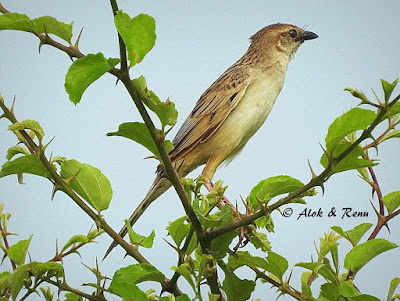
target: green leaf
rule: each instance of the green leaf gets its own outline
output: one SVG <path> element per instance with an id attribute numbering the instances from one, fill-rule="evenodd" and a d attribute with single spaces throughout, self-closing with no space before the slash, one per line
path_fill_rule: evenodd
<path id="1" fill-rule="evenodd" d="M 317 274 L 318 274 L 324 277 L 328 281 L 333 283 L 337 283 L 337 281 L 335 273 L 329 266 L 324 263 L 318 262 L 301 262 L 294 265 L 297 266 L 302 267 L 310 270 Z"/>
<path id="2" fill-rule="evenodd" d="M 119 126 L 118 131 L 114 132 L 107 133 L 107 136 L 118 136 L 127 138 L 132 140 L 140 144 L 148 149 L 152 153 L 160 160 L 161 160 L 160 154 L 152 137 L 150 133 L 145 124 L 137 122 L 127 122 L 129 123 L 124 123 Z M 167 151 L 172 150 L 173 146 L 168 140 L 166 142 L 165 140 Z"/>
<path id="3" fill-rule="evenodd" d="M 32 154 L 33 155 L 28 155 L 21 157 L 16 158 L 15 160 L 6 162 L 2 167 L 0 171 L 0 178 L 8 175 L 15 174 L 19 175 L 25 173 L 32 174 L 40 176 L 47 178 L 51 177 L 44 165 L 42 163 L 36 155 Z"/>
<path id="4" fill-rule="evenodd" d="M 154 229 L 150 235 L 146 237 L 141 235 L 137 233 L 133 230 L 129 220 L 125 220 L 125 224 L 127 227 L 130 240 L 131 243 L 135 245 L 139 245 L 144 247 L 147 248 L 151 248 L 153 244 L 155 235 Z"/>
<path id="5" fill-rule="evenodd" d="M 53 34 L 57 36 L 70 44 L 71 44 L 72 35 L 72 31 L 73 21 L 71 24 L 67 24 L 59 21 L 55 18 L 50 16 L 43 16 L 32 20 L 34 25 L 35 30 L 39 31 L 44 33 Z"/>
<path id="6" fill-rule="evenodd" d="M 398 277 L 394 278 L 393 278 L 390 285 L 388 293 L 387 300 L 388 301 L 394 300 L 393 298 L 395 291 L 400 283 L 400 278 Z"/>
<path id="7" fill-rule="evenodd" d="M 321 284 L 320 291 L 319 300 L 328 300 L 326 301 L 333 300 L 340 300 L 339 298 L 340 296 L 339 289 L 336 284 L 332 283 L 326 283 L 322 285 Z"/>
<path id="8" fill-rule="evenodd" d="M 363 223 L 350 230 L 344 231 L 341 227 L 337 226 L 332 226 L 331 229 L 350 242 L 353 246 L 353 247 L 356 246 L 365 233 L 372 227 L 372 223 Z"/>
<path id="9" fill-rule="evenodd" d="M 68 293 L 70 292 L 66 293 L 65 292 L 65 297 L 64 301 L 83 301 L 83 298 L 80 296 L 73 293 Z"/>
<path id="10" fill-rule="evenodd" d="M 148 89 L 146 81 L 144 77 L 140 75 L 140 77 L 132 80 L 133 84 L 135 88 L 138 92 L 142 100 L 147 107 L 157 115 L 161 123 L 163 129 L 167 125 L 173 125 L 176 123 L 178 114 L 177 110 L 175 108 L 175 104 L 168 99 L 164 102 L 161 102 L 157 95 L 152 91 Z"/>
<path id="11" fill-rule="evenodd" d="M 13 245 L 9 248 L 7 252 L 7 256 L 15 263 L 18 265 L 23 264 L 24 264 L 29 245 L 32 238 L 32 234 L 29 239 L 20 241 L 14 245 Z"/>
<path id="12" fill-rule="evenodd" d="M 349 134 L 358 130 L 363 130 L 367 128 L 373 121 L 377 117 L 374 111 L 358 108 L 353 108 L 339 117 L 335 119 L 331 125 L 329 126 L 328 133 L 325 139 L 327 150 L 328 153 L 332 153 L 337 145 L 338 145 L 343 138 Z"/>
<path id="13" fill-rule="evenodd" d="M 256 249 L 260 249 L 264 252 L 270 251 L 271 249 L 271 245 L 269 241 L 268 240 L 267 236 L 263 233 L 253 231 L 251 236 L 250 241 Z"/>
<path id="14" fill-rule="evenodd" d="M 346 298 L 350 301 L 380 301 L 380 299 L 376 297 L 370 295 L 362 294 L 357 296 L 351 297 Z"/>
<path id="15" fill-rule="evenodd" d="M 18 122 L 17 122 L 9 126 L 8 129 L 13 131 L 30 129 L 30 130 L 34 131 L 40 142 L 41 142 L 44 136 L 44 132 L 42 128 L 38 122 L 34 120 L 24 120 L 26 121 Z"/>
<path id="16" fill-rule="evenodd" d="M 22 31 L 33 32 L 34 28 L 34 25 L 32 21 L 27 15 L 16 13 L 6 13 L 8 14 L 4 14 L 0 15 L 0 30 L 20 30 Z"/>
<path id="17" fill-rule="evenodd" d="M 60 278 L 64 276 L 64 270 L 62 265 L 58 263 L 54 262 L 44 262 L 46 263 L 38 262 L 35 261 L 28 264 L 26 264 L 30 266 L 30 273 L 34 275 L 36 279 L 38 279 L 45 275 L 49 277 L 53 277 Z"/>
<path id="18" fill-rule="evenodd" d="M 380 141 L 380 143 L 381 143 L 386 140 L 393 138 L 400 138 L 400 130 L 394 130 L 390 132 L 383 137 Z"/>
<path id="19" fill-rule="evenodd" d="M 229 246 L 234 238 L 238 235 L 236 231 L 231 231 L 219 236 L 212 240 L 211 245 L 211 250 L 214 258 L 217 259 L 221 259 L 225 257 L 228 251 Z"/>
<path id="20" fill-rule="evenodd" d="M 102 174 L 100 170 L 88 164 L 83 164 L 75 160 L 67 160 L 61 166 L 61 170 L 60 174 L 63 179 L 68 180 L 70 185 L 73 190 L 89 203 L 92 207 L 98 211 L 101 211 L 107 209 L 112 197 L 112 189 L 109 180 Z"/>
<path id="21" fill-rule="evenodd" d="M 68 240 L 63 247 L 61 251 L 62 254 L 65 250 L 66 250 L 71 246 L 78 243 L 80 244 L 84 244 L 90 242 L 90 240 L 87 236 L 83 235 L 79 234 L 81 235 L 75 235 Z"/>
<path id="22" fill-rule="evenodd" d="M 74 23 L 68 24 L 64 23 L 57 20 L 53 17 L 48 16 L 44 16 L 31 20 L 27 15 L 16 13 L 9 13 L 0 15 L 0 30 L 19 30 L 29 32 L 34 32 L 35 30 L 44 33 L 53 34 L 57 36 L 71 44 L 72 32 L 72 24 Z"/>
<path id="23" fill-rule="evenodd" d="M 11 277 L 11 295 L 13 300 L 15 300 L 23 286 L 24 286 L 25 280 L 29 280 L 30 278 L 28 271 L 31 265 L 27 264 L 25 265 L 21 265 L 16 268 Z"/>
<path id="24" fill-rule="evenodd" d="M 139 300 L 147 301 L 148 300 L 145 293 L 138 288 L 136 284 L 145 281 L 151 281 L 162 282 L 165 278 L 165 276 L 153 266 L 148 264 L 136 264 L 117 270 L 115 273 L 109 288 L 112 292 L 118 295 L 124 299 Z"/>
<path id="25" fill-rule="evenodd" d="M 362 158 L 365 152 L 362 148 L 358 145 L 342 160 L 335 166 L 334 165 L 333 173 L 337 173 L 349 170 L 362 168 L 377 165 L 377 163 L 366 160 Z M 347 142 L 342 142 L 337 145 L 331 155 L 334 157 L 337 157 L 347 150 L 350 147 L 351 143 Z M 329 165 L 329 160 L 325 152 L 321 157 L 320 164 L 325 168 Z"/>
<path id="26" fill-rule="evenodd" d="M 359 293 L 357 289 L 354 286 L 352 282 L 353 281 L 345 281 L 341 283 L 340 282 L 339 291 L 342 297 L 354 297 L 359 295 Z"/>
<path id="27" fill-rule="evenodd" d="M 221 211 L 216 214 L 206 216 L 200 215 L 199 216 L 199 221 L 200 219 L 202 225 L 207 229 L 212 228 L 220 228 L 228 225 L 233 223 L 233 214 L 232 209 L 228 206 L 226 205 L 221 208 Z"/>
<path id="28" fill-rule="evenodd" d="M 397 247 L 397 245 L 384 239 L 374 239 L 358 245 L 351 250 L 347 254 L 344 261 L 344 268 L 351 270 L 355 274 L 366 264 L 375 257 L 380 254 L 386 251 Z"/>
<path id="29" fill-rule="evenodd" d="M 390 83 L 382 79 L 381 78 L 382 89 L 383 87 L 385 98 L 385 99 L 386 104 L 389 100 L 391 95 L 397 84 L 399 79 L 394 80 L 392 83 Z"/>
<path id="30" fill-rule="evenodd" d="M 177 267 L 171 267 L 174 271 L 178 273 L 185 278 L 185 280 L 189 283 L 193 290 L 194 291 L 196 291 L 196 288 L 195 283 L 193 279 L 193 277 L 190 271 L 189 263 L 187 262 L 186 262 Z"/>
<path id="31" fill-rule="evenodd" d="M 26 147 L 22 146 L 11 146 L 7 151 L 6 159 L 9 161 L 10 160 L 17 154 L 30 155 L 30 153 L 28 149 Z"/>
<path id="32" fill-rule="evenodd" d="M 249 300 L 252 293 L 255 287 L 255 282 L 248 280 L 242 280 L 237 277 L 230 268 L 223 263 L 224 262 L 219 262 L 220 267 L 224 271 L 225 275 L 222 288 L 226 294 L 228 301 L 242 301 Z"/>
<path id="33" fill-rule="evenodd" d="M 400 191 L 395 191 L 385 195 L 382 199 L 382 200 L 384 204 L 387 209 L 389 214 L 390 214 L 396 209 L 400 206 Z"/>
<path id="34" fill-rule="evenodd" d="M 365 104 L 369 103 L 369 101 L 367 97 L 362 91 L 348 87 L 343 90 L 345 91 L 349 91 L 352 95 L 353 96 L 357 98 L 361 99 L 361 104 Z"/>
<path id="35" fill-rule="evenodd" d="M 278 254 L 271 251 L 268 254 L 267 259 L 259 257 L 253 256 L 250 253 L 246 252 L 237 251 L 235 256 L 230 255 L 228 261 L 228 265 L 232 270 L 232 271 L 243 265 L 253 266 L 264 269 L 272 274 L 281 280 L 288 267 L 288 263 L 286 259 Z"/>
<path id="36" fill-rule="evenodd" d="M 65 90 L 69 94 L 69 98 L 74 104 L 78 104 L 84 92 L 88 87 L 91 84 L 99 78 L 105 73 L 117 65 L 120 60 L 115 58 L 111 58 L 107 60 L 101 52 L 96 54 L 89 54 L 84 57 L 78 59 L 74 61 L 68 70 L 65 79 Z"/>
<path id="37" fill-rule="evenodd" d="M 155 20 L 150 16 L 145 14 L 141 14 L 131 19 L 129 15 L 125 13 L 120 9 L 114 19 L 114 23 L 120 35 L 124 41 L 127 48 L 128 56 L 131 67 L 138 63 L 142 61 L 146 54 L 152 49 L 155 44 L 156 37 L 155 30 Z"/>
<path id="38" fill-rule="evenodd" d="M 251 190 L 249 197 L 249 201 L 251 206 L 257 206 L 258 202 L 267 203 L 271 199 L 276 196 L 283 194 L 292 192 L 305 185 L 300 181 L 289 176 L 285 175 L 281 175 L 279 176 L 271 177 L 261 181 Z"/>
<path id="39" fill-rule="evenodd" d="M 1 273 L 0 274 L 0 292 L 4 292 L 9 290 L 11 286 L 12 282 L 12 275 L 10 272 L 6 271 Z M 8 299 L 4 300 L 7 301 Z"/>
<path id="40" fill-rule="evenodd" d="M 178 248 L 181 244 L 183 240 L 188 234 L 190 229 L 190 225 L 186 223 L 188 217 L 184 216 L 170 223 L 167 229 L 168 229 L 168 233 L 174 241 Z"/>

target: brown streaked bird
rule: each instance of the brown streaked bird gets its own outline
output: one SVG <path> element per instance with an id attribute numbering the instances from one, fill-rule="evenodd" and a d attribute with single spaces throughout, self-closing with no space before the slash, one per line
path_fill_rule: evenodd
<path id="1" fill-rule="evenodd" d="M 184 177 L 197 167 L 205 164 L 202 174 L 207 181 L 206 186 L 208 190 L 212 187 L 211 180 L 217 167 L 222 163 L 231 161 L 243 148 L 250 139 L 265 121 L 283 86 L 288 64 L 301 44 L 306 40 L 316 39 L 319 35 L 292 25 L 279 23 L 264 27 L 251 37 L 251 43 L 245 54 L 222 74 L 201 96 L 190 114 L 181 127 L 173 140 L 174 149 L 170 153 L 171 160 L 178 169 L 179 176 Z M 171 187 L 171 183 L 165 178 L 163 166 L 159 164 L 156 178 L 144 199 L 130 217 L 130 222 L 132 226 L 152 202 Z M 122 237 L 126 235 L 127 229 L 125 225 L 119 233 Z M 118 244 L 112 242 L 104 257 Z"/>

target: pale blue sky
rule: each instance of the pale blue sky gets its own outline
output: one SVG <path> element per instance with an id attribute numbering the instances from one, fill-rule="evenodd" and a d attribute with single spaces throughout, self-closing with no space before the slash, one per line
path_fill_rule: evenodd
<path id="1" fill-rule="evenodd" d="M 229 1 L 131 1 L 119 1 L 119 7 L 132 16 L 143 12 L 155 17 L 157 24 L 157 44 L 143 62 L 132 70 L 132 76 L 145 75 L 150 88 L 162 99 L 171 98 L 179 110 L 178 126 L 172 130 L 171 139 L 201 94 L 220 74 L 243 54 L 248 46 L 248 38 L 262 27 L 278 22 L 305 26 L 319 35 L 318 39 L 304 43 L 289 67 L 284 88 L 266 123 L 248 144 L 242 153 L 228 167 L 218 170 L 214 180 L 221 179 L 229 186 L 226 195 L 232 200 L 240 200 L 261 180 L 278 174 L 287 174 L 306 182 L 310 179 L 307 158 L 318 173 L 322 170 L 319 161 L 328 125 L 339 115 L 358 103 L 343 89 L 348 86 L 361 89 L 372 97 L 371 87 L 381 96 L 380 77 L 392 82 L 400 73 L 399 45 L 400 5 L 399 0 L 338 2 L 326 1 Z M 15 113 L 18 119 L 36 119 L 45 130 L 47 139 L 55 138 L 49 149 L 55 155 L 62 155 L 97 167 L 110 179 L 114 194 L 109 210 L 104 213 L 106 220 L 118 230 L 153 181 L 156 161 L 142 159 L 149 155 L 146 149 L 117 137 L 106 137 L 105 133 L 117 130 L 119 123 L 141 120 L 122 85 L 115 86 L 115 78 L 108 74 L 88 88 L 77 107 L 70 103 L 64 89 L 64 76 L 71 62 L 67 55 L 45 45 L 38 54 L 38 40 L 32 34 L 0 31 L 0 92 L 8 103 L 16 96 Z M 18 239 L 24 239 L 34 232 L 29 253 L 33 260 L 47 260 L 54 255 L 56 239 L 61 246 L 72 235 L 87 232 L 94 223 L 61 192 L 50 202 L 52 187 L 47 180 L 27 175 L 24 179 L 25 185 L 18 185 L 15 177 L 0 178 L 0 202 L 6 203 L 6 210 L 12 214 L 9 230 L 19 234 Z M 359 211 L 368 211 L 369 218 L 349 219 L 333 218 L 295 219 L 304 207 L 292 205 L 295 215 L 287 219 L 274 213 L 276 233 L 268 235 L 274 251 L 288 258 L 291 268 L 297 262 L 310 260 L 315 254 L 313 243 L 334 225 L 349 229 L 362 222 L 377 222 L 368 200 L 374 201 L 369 187 L 358 178 L 354 171 L 333 176 L 325 187 L 325 191 L 310 199 L 307 208 L 328 210 L 332 207 L 351 207 Z M 103 52 L 106 57 L 117 57 L 119 52 L 109 1 L 39 1 L 3 0 L 3 4 L 8 10 L 24 13 L 32 17 L 51 15 L 67 23 L 73 21 L 75 37 L 84 26 L 80 47 L 83 53 Z M 183 209 L 173 191 L 169 191 L 154 204 L 136 225 L 137 232 L 150 233 L 149 224 L 156 229 L 156 248 L 163 253 L 143 250 L 144 255 L 168 276 L 172 275 L 169 267 L 176 264 L 174 253 L 162 239 L 167 238 L 165 228 L 168 222 L 182 215 Z M 393 250 L 369 263 L 357 276 L 357 285 L 362 292 L 385 298 L 390 279 L 398 276 L 399 250 Z M 104 234 L 99 240 L 100 244 L 89 246 L 82 251 L 82 260 L 76 257 L 66 258 L 67 280 L 74 286 L 90 280 L 91 274 L 79 262 L 95 266 L 95 256 L 102 257 L 110 239 Z M 378 152 L 383 161 L 376 171 L 384 194 L 400 189 L 398 150 L 398 141 L 391 141 Z M 131 259 L 123 259 L 123 250 L 116 250 L 99 268 L 110 277 L 117 268 L 133 263 Z M 4 163 L 7 148 L 17 142 L 12 133 L 6 130 L 8 123 L 3 118 L 0 122 L 0 164 Z M 252 297 L 272 301 L 277 295 L 269 285 L 259 284 Z M 399 220 L 390 223 L 392 236 L 384 229 L 379 235 L 399 244 Z M 301 269 L 294 268 L 293 285 L 298 288 Z M 348 243 L 341 241 L 340 255 L 349 249 Z M 197 169 L 191 176 L 195 177 L 201 172 Z M 0 270 L 10 268 L 4 264 Z"/>

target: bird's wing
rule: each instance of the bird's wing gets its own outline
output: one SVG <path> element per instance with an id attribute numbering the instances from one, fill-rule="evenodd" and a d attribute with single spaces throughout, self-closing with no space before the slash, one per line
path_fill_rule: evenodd
<path id="1" fill-rule="evenodd" d="M 209 139 L 222 124 L 233 110 L 238 104 L 242 98 L 249 84 L 249 69 L 244 65 L 236 63 L 223 73 L 201 96 L 194 108 L 177 133 L 173 141 L 174 148 L 170 154 L 172 160 L 176 160 L 184 156 L 197 145 Z"/>

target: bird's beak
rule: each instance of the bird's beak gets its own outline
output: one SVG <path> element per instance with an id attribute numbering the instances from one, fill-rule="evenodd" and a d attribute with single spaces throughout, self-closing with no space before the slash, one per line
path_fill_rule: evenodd
<path id="1" fill-rule="evenodd" d="M 318 35 L 310 31 L 305 31 L 299 35 L 296 40 L 297 41 L 302 41 L 302 42 L 306 40 L 311 40 L 319 37 L 318 36 Z"/>

